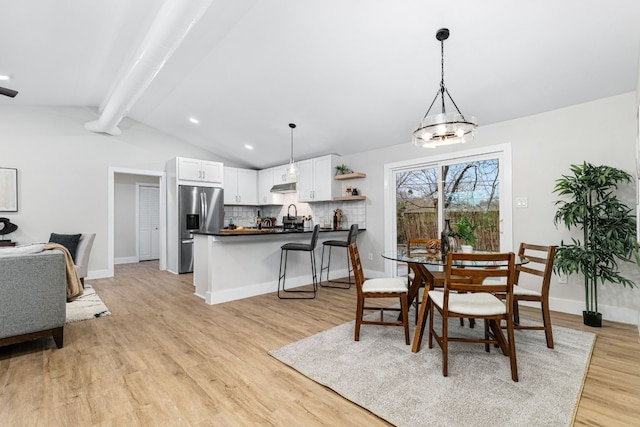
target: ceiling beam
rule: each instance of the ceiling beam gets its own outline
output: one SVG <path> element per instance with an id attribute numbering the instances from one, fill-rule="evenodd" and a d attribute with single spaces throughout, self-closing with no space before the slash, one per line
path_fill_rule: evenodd
<path id="1" fill-rule="evenodd" d="M 98 119 L 85 123 L 85 128 L 89 131 L 114 135 L 121 135 L 121 129 L 117 126 L 123 118 L 127 116 L 131 108 L 148 87 L 189 32 L 211 5 L 212 0 L 165 0 L 135 56 L 119 81 L 115 84 L 103 103 Z"/>

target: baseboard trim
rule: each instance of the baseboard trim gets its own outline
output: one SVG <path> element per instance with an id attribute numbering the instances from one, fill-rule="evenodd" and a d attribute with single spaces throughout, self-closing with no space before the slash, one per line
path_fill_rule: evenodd
<path id="1" fill-rule="evenodd" d="M 124 264 L 135 263 L 139 262 L 138 258 L 135 256 L 131 257 L 119 257 L 114 259 L 114 264 Z"/>
<path id="2" fill-rule="evenodd" d="M 114 276 L 112 275 L 108 269 L 104 269 L 102 270 L 92 270 L 88 271 L 87 277 L 84 279 L 89 280 L 96 279 L 109 278 Z"/>

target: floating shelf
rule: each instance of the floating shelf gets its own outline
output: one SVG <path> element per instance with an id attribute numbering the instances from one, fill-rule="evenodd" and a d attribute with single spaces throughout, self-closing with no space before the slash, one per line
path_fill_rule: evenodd
<path id="1" fill-rule="evenodd" d="M 336 201 L 349 201 L 366 200 L 366 196 L 360 195 L 356 195 L 358 196 L 339 196 L 333 197 L 333 200 Z"/>
<path id="2" fill-rule="evenodd" d="M 354 173 L 335 175 L 334 178 L 336 180 L 346 180 L 351 179 L 364 178 L 366 177 L 366 173 L 356 172 Z"/>

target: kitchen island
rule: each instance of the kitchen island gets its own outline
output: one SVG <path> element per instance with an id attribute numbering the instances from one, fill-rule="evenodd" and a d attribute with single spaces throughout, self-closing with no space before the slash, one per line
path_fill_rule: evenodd
<path id="1" fill-rule="evenodd" d="M 311 227 L 300 230 L 268 229 L 264 230 L 251 229 L 227 230 L 212 234 L 194 233 L 194 266 L 193 277 L 196 296 L 203 298 L 210 305 L 277 291 L 281 246 L 287 242 L 308 243 L 311 237 Z M 287 266 L 287 289 L 312 283 L 310 260 L 308 253 L 290 253 Z M 319 234 L 316 248 L 317 274 L 320 281 L 320 266 L 322 250 L 322 242 L 328 240 L 347 240 L 348 229 L 339 230 L 321 229 Z M 332 255 L 331 278 L 347 276 L 347 254 L 337 250 Z"/>

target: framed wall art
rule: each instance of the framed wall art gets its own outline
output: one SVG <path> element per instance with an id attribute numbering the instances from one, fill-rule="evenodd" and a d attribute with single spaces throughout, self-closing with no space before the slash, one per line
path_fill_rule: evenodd
<path id="1" fill-rule="evenodd" d="M 0 212 L 18 212 L 18 197 L 17 174 L 17 169 L 13 168 L 0 168 Z"/>

